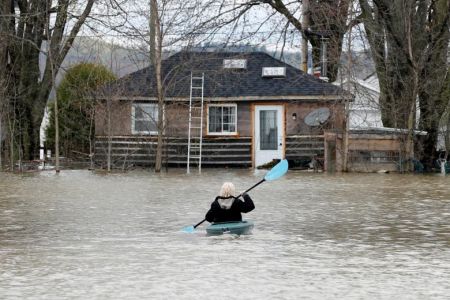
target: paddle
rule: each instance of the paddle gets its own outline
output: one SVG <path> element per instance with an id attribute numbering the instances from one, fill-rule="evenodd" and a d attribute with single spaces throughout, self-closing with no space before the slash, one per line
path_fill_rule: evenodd
<path id="1" fill-rule="evenodd" d="M 244 194 L 248 192 L 256 187 L 265 181 L 270 181 L 275 180 L 281 177 L 287 172 L 288 168 L 288 163 L 286 159 L 285 159 L 283 160 L 282 160 L 269 171 L 262 180 L 257 183 L 236 197 L 237 198 L 241 197 Z M 195 232 L 195 228 L 196 228 L 204 222 L 207 220 L 203 218 L 203 220 L 196 224 L 196 225 L 184 227 L 182 231 L 189 233 Z"/>

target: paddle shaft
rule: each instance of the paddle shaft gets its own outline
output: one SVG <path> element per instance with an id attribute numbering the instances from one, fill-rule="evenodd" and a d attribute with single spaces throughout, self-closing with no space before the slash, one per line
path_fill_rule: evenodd
<path id="1" fill-rule="evenodd" d="M 265 181 L 264 177 L 263 179 L 248 189 L 246 191 L 242 193 L 237 197 L 235 198 L 238 198 L 244 194 L 248 192 Z"/>
<path id="2" fill-rule="evenodd" d="M 265 181 L 265 179 L 263 179 L 248 189 L 247 190 L 236 197 L 237 198 L 241 197 L 242 195 L 248 192 Z M 194 227 L 194 229 L 198 227 L 200 225 L 206 221 L 206 219 L 204 219 L 198 223 L 192 227 Z"/>
<path id="3" fill-rule="evenodd" d="M 194 227 L 194 229 L 206 221 L 206 219 L 204 219 L 198 223 L 192 227 Z"/>

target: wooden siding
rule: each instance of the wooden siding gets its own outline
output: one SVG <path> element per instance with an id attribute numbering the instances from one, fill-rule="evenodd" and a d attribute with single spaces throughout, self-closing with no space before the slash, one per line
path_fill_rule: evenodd
<path id="1" fill-rule="evenodd" d="M 111 101 L 111 108 L 110 113 L 111 123 L 111 135 L 115 136 L 126 135 L 131 134 L 131 105 L 129 102 L 121 101 Z M 108 113 L 107 106 L 106 102 L 100 102 L 96 104 L 95 123 L 95 135 L 108 135 Z"/>
<path id="2" fill-rule="evenodd" d="M 202 156 L 203 155 L 202 165 L 211 166 L 252 167 L 252 146 L 251 137 L 221 137 L 219 138 L 205 138 L 203 142 Z M 118 168 L 133 166 L 150 166 L 154 164 L 154 158 L 156 147 L 156 137 L 144 137 L 128 136 L 112 138 L 112 157 L 113 165 Z M 302 161 L 309 160 L 314 157 L 320 161 L 324 160 L 324 141 L 323 136 L 286 136 L 286 159 L 293 161 Z M 187 158 L 187 139 L 181 138 L 168 138 L 165 144 L 164 151 L 164 162 L 172 166 L 178 166 L 185 167 Z M 95 162 L 103 167 L 106 163 L 106 159 L 108 141 L 107 137 L 97 137 L 95 145 Z"/>
<path id="3" fill-rule="evenodd" d="M 288 160 L 308 160 L 314 158 L 321 160 L 325 159 L 324 158 L 324 135 L 319 135 L 315 136 L 286 136 L 286 151 L 285 155 Z"/>
<path id="4" fill-rule="evenodd" d="M 398 170 L 398 166 L 400 157 L 399 153 L 401 148 L 401 143 L 402 135 L 388 134 L 349 134 L 348 155 L 348 170 L 358 172 L 376 172 L 381 170 L 394 172 Z M 336 166 L 336 171 L 342 171 L 342 161 L 343 163 L 342 135 L 328 132 L 325 132 L 325 143 L 326 147 L 333 143 L 335 144 Z M 324 151 L 327 152 L 327 147 Z"/>
<path id="5" fill-rule="evenodd" d="M 189 107 L 188 102 L 166 104 L 165 115 L 165 128 L 167 136 L 178 137 L 187 137 L 188 133 Z M 131 129 L 132 119 L 132 102 L 112 101 L 111 110 L 111 136 L 121 136 L 132 135 Z M 237 108 L 237 136 L 251 136 L 251 112 L 249 103 L 238 103 Z M 107 135 L 108 130 L 107 128 L 108 116 L 106 103 L 102 102 L 96 106 L 96 111 L 95 124 L 97 136 Z M 204 136 L 207 136 L 207 128 L 208 124 L 207 119 L 207 103 L 204 104 L 204 117 L 203 128 Z"/>
<path id="6" fill-rule="evenodd" d="M 289 102 L 264 102 L 264 105 L 279 105 L 285 104 L 286 135 L 319 135 L 323 134 L 324 130 L 335 129 L 342 130 L 343 126 L 343 105 L 331 102 L 323 103 L 299 102 Z M 187 102 L 179 102 L 167 104 L 165 113 L 166 135 L 174 137 L 187 137 L 188 129 L 189 106 Z M 112 101 L 111 110 L 111 136 L 119 136 L 132 135 L 131 130 L 131 112 L 132 102 L 122 101 Z M 259 103 L 257 102 L 237 102 L 237 136 L 251 136 L 253 131 L 252 116 L 252 111 L 251 106 Z M 331 115 L 327 123 L 321 126 L 313 127 L 309 126 L 304 123 L 304 117 L 314 110 L 323 107 L 329 107 Z M 106 105 L 104 102 L 98 104 L 96 108 L 96 136 L 107 135 L 107 112 Z M 204 110 L 204 126 L 203 128 L 204 136 L 207 136 L 207 103 L 205 103 Z M 297 116 L 296 120 L 293 120 L 292 116 L 295 112 Z M 229 101 L 225 103 L 234 103 Z"/>
<path id="7" fill-rule="evenodd" d="M 330 102 L 326 103 L 295 102 L 290 102 L 286 104 L 286 135 L 319 135 L 323 134 L 324 130 L 335 129 L 343 129 L 343 104 Z M 312 127 L 305 124 L 304 120 L 306 116 L 314 110 L 325 107 L 330 108 L 330 117 L 326 123 L 321 126 Z M 296 114 L 296 120 L 293 120 L 293 115 Z"/>
<path id="8" fill-rule="evenodd" d="M 230 137 L 228 138 L 207 138 L 203 140 L 202 158 L 202 166 L 220 166 L 243 167 L 251 167 L 251 137 Z M 156 147 L 156 138 L 147 136 L 143 137 L 113 137 L 111 143 L 112 152 L 111 154 L 113 167 L 118 168 L 128 168 L 131 166 L 152 166 L 154 162 Z M 173 166 L 178 166 L 185 167 L 187 159 L 187 139 L 183 138 L 168 138 L 165 143 L 163 156 L 164 163 Z M 102 166 L 106 166 L 107 151 L 108 141 L 107 137 L 97 137 L 95 144 L 95 159 L 96 163 Z"/>

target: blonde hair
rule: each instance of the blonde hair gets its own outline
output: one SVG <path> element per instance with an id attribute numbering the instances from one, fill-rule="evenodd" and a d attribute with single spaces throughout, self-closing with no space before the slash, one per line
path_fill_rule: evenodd
<path id="1" fill-rule="evenodd" d="M 225 182 L 222 186 L 220 190 L 219 196 L 224 197 L 229 197 L 234 196 L 235 192 L 235 187 L 233 183 L 229 182 Z"/>

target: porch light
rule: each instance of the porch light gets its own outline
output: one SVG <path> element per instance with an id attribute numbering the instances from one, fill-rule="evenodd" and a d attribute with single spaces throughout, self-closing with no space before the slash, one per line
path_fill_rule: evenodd
<path id="1" fill-rule="evenodd" d="M 296 121 L 295 120 L 297 119 L 297 115 L 298 114 L 294 113 L 292 115 L 292 120 Z"/>

